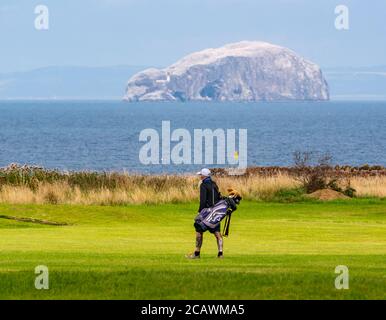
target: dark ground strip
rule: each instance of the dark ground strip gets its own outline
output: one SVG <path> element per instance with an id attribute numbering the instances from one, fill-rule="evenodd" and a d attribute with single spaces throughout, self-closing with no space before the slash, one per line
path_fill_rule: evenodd
<path id="1" fill-rule="evenodd" d="M 62 222 L 56 222 L 44 220 L 37 219 L 31 218 L 16 217 L 14 216 L 0 215 L 0 218 L 3 219 L 13 220 L 22 222 L 26 222 L 40 224 L 56 226 L 66 226 L 70 225 L 70 224 Z"/>

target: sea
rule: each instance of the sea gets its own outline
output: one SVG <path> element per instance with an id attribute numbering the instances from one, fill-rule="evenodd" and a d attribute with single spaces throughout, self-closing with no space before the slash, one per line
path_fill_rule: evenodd
<path id="1" fill-rule="evenodd" d="M 316 159 L 319 155 L 328 154 L 332 157 L 332 164 L 351 165 L 386 165 L 386 102 L 382 101 L 279 102 L 237 103 L 188 102 L 182 103 L 157 102 L 131 103 L 120 101 L 50 101 L 0 101 L 0 167 L 5 167 L 12 163 L 35 165 L 47 168 L 68 171 L 114 171 L 144 174 L 169 174 L 194 172 L 203 167 L 229 167 L 228 163 L 218 163 L 215 155 L 213 164 L 203 158 L 203 163 L 196 163 L 194 157 L 184 163 L 162 164 L 162 121 L 168 122 L 172 131 L 179 129 L 184 129 L 191 133 L 191 140 L 194 140 L 194 130 L 205 129 L 235 130 L 236 140 L 240 129 L 247 129 L 247 166 L 289 166 L 294 164 L 294 152 L 312 152 Z M 145 163 L 140 158 L 140 152 L 147 142 L 139 140 L 140 134 L 149 129 L 154 133 L 159 133 L 159 163 Z"/>

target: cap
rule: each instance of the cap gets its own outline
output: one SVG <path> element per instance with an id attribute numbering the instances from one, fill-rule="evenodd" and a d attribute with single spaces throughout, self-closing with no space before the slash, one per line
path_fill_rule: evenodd
<path id="1" fill-rule="evenodd" d="M 211 171 L 209 169 L 205 168 L 204 167 L 201 171 L 197 172 L 197 175 L 206 176 L 204 177 L 209 177 L 211 175 Z"/>

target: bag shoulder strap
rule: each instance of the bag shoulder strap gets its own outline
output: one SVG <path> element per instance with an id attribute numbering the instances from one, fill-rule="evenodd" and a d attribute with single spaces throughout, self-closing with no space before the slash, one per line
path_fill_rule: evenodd
<path id="1" fill-rule="evenodd" d="M 215 199 L 215 190 L 219 196 L 219 194 L 220 194 L 218 186 L 216 183 L 217 182 L 212 181 L 212 200 L 213 206 L 216 204 Z M 220 196 L 220 198 L 219 201 L 221 198 Z"/>

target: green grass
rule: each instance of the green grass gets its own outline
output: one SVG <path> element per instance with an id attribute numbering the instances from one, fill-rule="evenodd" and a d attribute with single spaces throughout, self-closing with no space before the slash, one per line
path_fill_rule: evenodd
<path id="1" fill-rule="evenodd" d="M 62 227 L 48 226 L 0 219 L 0 299 L 7 299 L 356 299 L 386 299 L 386 200 L 355 199 L 325 203 L 314 201 L 289 203 L 243 202 L 233 216 L 230 235 L 225 241 L 225 258 L 221 260 L 216 259 L 216 244 L 212 234 L 205 234 L 201 260 L 188 261 L 183 256 L 194 248 L 193 218 L 197 208 L 197 204 L 182 204 L 153 206 L 0 205 L 0 214 L 49 220 L 60 222 L 68 222 L 73 225 Z M 47 265 L 50 272 L 50 290 L 36 290 L 34 286 L 34 268 L 38 265 Z M 334 270 L 337 265 L 348 265 L 350 273 L 350 290 L 336 290 L 334 286 L 335 275 Z"/>

